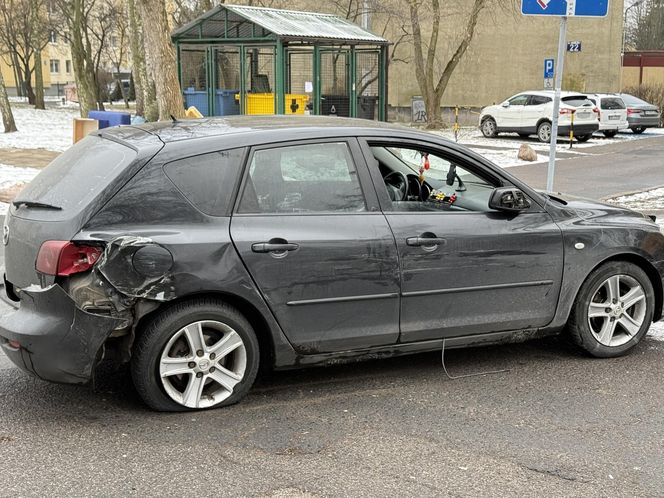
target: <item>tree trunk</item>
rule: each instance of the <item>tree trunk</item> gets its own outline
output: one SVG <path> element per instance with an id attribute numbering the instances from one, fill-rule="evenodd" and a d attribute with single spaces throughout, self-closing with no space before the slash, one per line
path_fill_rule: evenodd
<path id="1" fill-rule="evenodd" d="M 0 70 L 0 114 L 2 118 L 4 126 L 4 132 L 7 133 L 12 132 L 16 132 L 17 130 L 15 122 L 10 104 L 6 90 L 4 79 Z"/>
<path id="2" fill-rule="evenodd" d="M 34 62 L 35 60 L 35 109 L 45 110 L 44 93 L 44 88 L 43 75 L 41 53 L 40 49 L 35 49 Z"/>
<path id="3" fill-rule="evenodd" d="M 12 66 L 14 74 L 16 89 L 16 93 L 18 97 L 24 97 L 24 87 L 22 75 L 18 58 L 15 52 L 11 53 Z"/>
<path id="4" fill-rule="evenodd" d="M 70 7 L 71 10 L 69 18 L 70 26 L 70 47 L 80 109 L 81 117 L 87 118 L 89 111 L 96 109 L 97 97 L 96 81 L 93 67 L 87 64 L 85 45 L 83 39 L 83 31 L 85 27 L 83 24 L 84 10 L 83 0 L 72 0 Z"/>
<path id="5" fill-rule="evenodd" d="M 145 116 L 145 95 L 147 88 L 147 75 L 143 53 L 143 43 L 141 37 L 140 23 L 137 16 L 135 0 L 127 0 L 129 23 L 129 28 L 130 46 L 133 68 L 132 72 L 135 90 L 136 110 L 136 115 L 141 116 Z"/>
<path id="6" fill-rule="evenodd" d="M 35 109 L 45 110 L 43 71 L 41 53 L 45 41 L 39 38 L 44 35 L 41 23 L 43 19 L 40 15 L 42 6 L 40 0 L 32 0 L 31 5 L 31 17 L 30 26 L 31 32 L 30 41 L 34 55 L 35 89 Z"/>
<path id="7" fill-rule="evenodd" d="M 142 12 L 143 25 L 150 28 L 144 30 L 145 42 L 145 47 L 151 61 L 153 72 L 160 120 L 168 120 L 172 117 L 179 118 L 184 117 L 184 105 L 180 86 L 177 75 L 175 51 L 169 35 L 170 31 L 168 24 L 164 0 L 139 0 Z"/>
<path id="8" fill-rule="evenodd" d="M 35 105 L 36 98 L 34 90 L 32 86 L 32 71 L 30 67 L 29 68 L 29 61 L 26 66 L 25 65 L 23 69 L 23 73 L 25 88 L 25 92 L 28 99 L 28 103 L 31 105 Z"/>

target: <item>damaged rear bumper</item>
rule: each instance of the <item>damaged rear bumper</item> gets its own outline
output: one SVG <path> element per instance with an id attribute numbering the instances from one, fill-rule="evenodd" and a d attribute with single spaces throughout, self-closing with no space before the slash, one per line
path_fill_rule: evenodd
<path id="1" fill-rule="evenodd" d="M 19 308 L 4 315 L 0 320 L 0 346 L 12 362 L 25 371 L 45 380 L 56 382 L 81 384 L 90 381 L 100 349 L 113 330 L 122 325 L 126 320 L 88 313 L 78 308 L 75 303 L 58 284 L 43 288 L 37 287 L 24 289 L 21 293 L 21 302 Z M 17 341 L 21 347 L 14 347 Z"/>

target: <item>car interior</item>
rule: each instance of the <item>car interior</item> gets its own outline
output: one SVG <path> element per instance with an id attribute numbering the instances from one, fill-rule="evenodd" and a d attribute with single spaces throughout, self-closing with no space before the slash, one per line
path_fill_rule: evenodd
<path id="1" fill-rule="evenodd" d="M 492 183 L 472 173 L 455 163 L 430 153 L 409 148 L 374 145 L 371 150 L 377 163 L 394 211 L 488 211 L 490 198 L 495 187 Z"/>

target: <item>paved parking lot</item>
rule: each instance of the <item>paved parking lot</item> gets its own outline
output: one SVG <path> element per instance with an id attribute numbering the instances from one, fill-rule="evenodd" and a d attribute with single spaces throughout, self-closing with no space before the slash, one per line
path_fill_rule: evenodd
<path id="1" fill-rule="evenodd" d="M 661 496 L 664 485 L 664 382 L 664 343 L 648 338 L 630 356 L 609 360 L 592 359 L 579 354 L 560 337 L 523 344 L 446 352 L 447 365 L 452 375 L 502 370 L 509 371 L 450 380 L 442 369 L 440 352 L 344 366 L 264 374 L 243 403 L 225 409 L 189 414 L 160 414 L 147 411 L 132 389 L 126 370 L 105 370 L 95 391 L 85 387 L 48 384 L 21 373 L 0 356 L 0 496 L 180 496 L 185 495 L 256 496 L 584 496 Z M 613 156 L 603 158 L 608 181 L 587 187 L 609 196 L 618 185 L 612 179 L 623 171 L 644 171 L 642 178 L 629 178 L 630 185 L 640 182 L 646 188 L 664 147 L 664 139 L 656 144 L 659 155 L 621 149 L 624 165 L 615 162 Z M 562 161 L 560 170 L 582 178 L 584 169 L 600 168 L 598 157 Z M 540 175 L 534 165 L 520 174 Z"/>

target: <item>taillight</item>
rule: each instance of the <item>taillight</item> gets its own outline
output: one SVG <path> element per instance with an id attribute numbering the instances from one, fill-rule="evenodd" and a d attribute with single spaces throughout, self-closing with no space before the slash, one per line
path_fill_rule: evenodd
<path id="1" fill-rule="evenodd" d="M 641 114 L 642 112 L 642 110 L 640 109 L 628 108 L 627 111 L 628 115 L 635 114 Z"/>
<path id="2" fill-rule="evenodd" d="M 575 110 L 566 108 L 562 109 L 560 109 L 559 114 L 562 115 L 570 115 L 574 114 Z"/>
<path id="3" fill-rule="evenodd" d="M 600 119 L 601 114 L 599 108 L 595 107 L 593 110 L 594 113 L 596 113 L 598 119 Z"/>
<path id="4" fill-rule="evenodd" d="M 98 260 L 102 253 L 102 248 L 93 246 L 79 245 L 69 241 L 46 241 L 41 245 L 36 262 L 36 270 L 41 273 L 49 275 L 65 276 L 89 270 Z"/>

